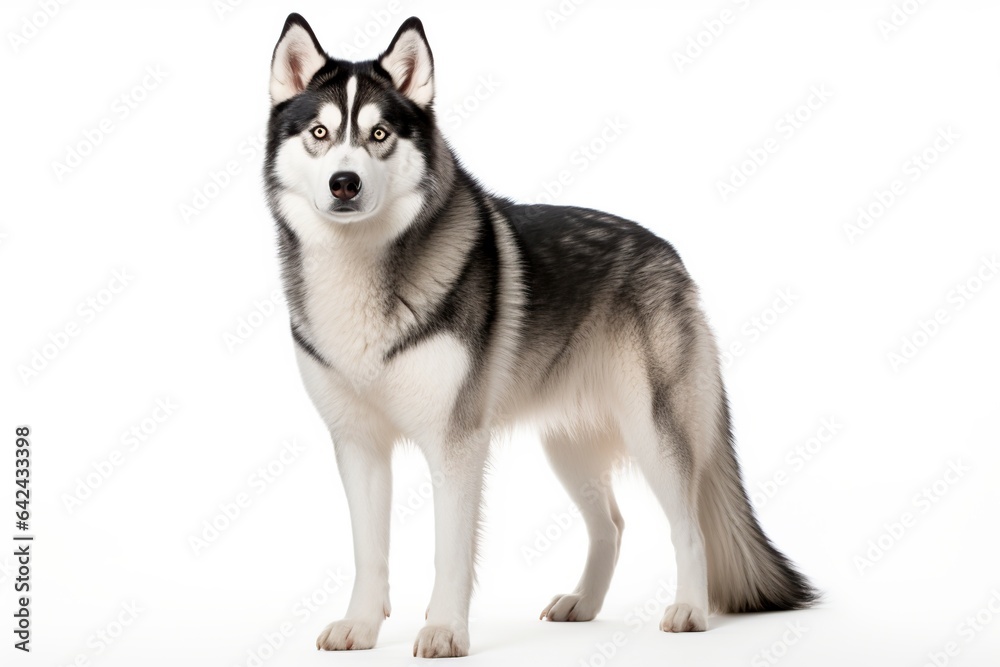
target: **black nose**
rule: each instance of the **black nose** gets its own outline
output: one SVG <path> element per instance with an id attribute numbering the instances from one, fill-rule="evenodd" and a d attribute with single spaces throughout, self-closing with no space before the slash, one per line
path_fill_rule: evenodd
<path id="1" fill-rule="evenodd" d="M 339 200 L 346 201 L 353 199 L 361 189 L 361 178 L 354 172 L 343 171 L 334 173 L 330 180 L 330 188 L 333 195 Z"/>

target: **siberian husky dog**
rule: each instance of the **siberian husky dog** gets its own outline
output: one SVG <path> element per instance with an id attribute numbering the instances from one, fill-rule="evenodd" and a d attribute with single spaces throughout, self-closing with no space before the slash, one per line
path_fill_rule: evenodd
<path id="1" fill-rule="evenodd" d="M 420 20 L 405 20 L 382 56 L 357 64 L 328 57 L 302 16 L 289 15 L 273 53 L 265 178 L 268 202 L 277 226 L 282 273 L 299 369 L 314 404 L 329 429 L 350 509 L 357 574 L 346 616 L 323 629 L 316 646 L 328 650 L 371 648 L 390 609 L 388 575 L 392 448 L 397 442 L 413 442 L 425 453 L 434 481 L 436 583 L 413 652 L 418 657 L 464 656 L 470 649 L 468 627 L 484 472 L 492 434 L 518 421 L 538 428 L 548 460 L 585 519 L 590 542 L 585 568 L 575 590 L 552 598 L 540 615 L 551 621 L 591 621 L 602 607 L 619 554 L 624 523 L 608 480 L 623 460 L 634 463 L 646 477 L 670 522 L 678 579 L 676 596 L 659 623 L 665 632 L 705 631 L 708 613 L 800 609 L 817 600 L 817 592 L 764 535 L 748 501 L 736 458 L 716 345 L 699 304 L 698 292 L 673 247 L 640 225 L 602 212 L 574 207 L 518 204 L 487 192 L 459 163 L 436 124 L 434 61 Z"/>

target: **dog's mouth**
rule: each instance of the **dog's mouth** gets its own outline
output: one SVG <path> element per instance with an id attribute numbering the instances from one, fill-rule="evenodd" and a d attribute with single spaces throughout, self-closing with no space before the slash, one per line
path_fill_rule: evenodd
<path id="1" fill-rule="evenodd" d="M 378 208 L 378 203 L 369 201 L 361 202 L 357 198 L 348 201 L 338 200 L 322 202 L 314 202 L 314 206 L 319 213 L 328 220 L 342 224 L 360 222 L 371 217 Z"/>
<path id="2" fill-rule="evenodd" d="M 353 201 L 344 202 L 339 200 L 338 202 L 321 206 L 317 205 L 316 208 L 324 217 L 333 222 L 344 224 L 347 223 L 359 222 L 368 216 L 368 212 L 364 210 L 360 203 Z"/>

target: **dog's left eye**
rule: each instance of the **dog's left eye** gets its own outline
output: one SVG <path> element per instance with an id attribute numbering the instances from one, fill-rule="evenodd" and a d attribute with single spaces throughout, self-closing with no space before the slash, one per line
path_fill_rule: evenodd
<path id="1" fill-rule="evenodd" d="M 387 138 L 388 134 L 386 130 L 380 127 L 376 127 L 372 133 L 372 138 L 376 141 L 380 142 L 385 140 Z"/>
<path id="2" fill-rule="evenodd" d="M 312 135 L 317 139 L 323 139 L 327 137 L 328 132 L 326 128 L 322 125 L 318 125 L 311 130 Z"/>

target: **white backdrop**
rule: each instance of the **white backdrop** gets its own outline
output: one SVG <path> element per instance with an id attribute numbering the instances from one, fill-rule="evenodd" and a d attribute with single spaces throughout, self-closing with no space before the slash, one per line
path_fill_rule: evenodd
<path id="1" fill-rule="evenodd" d="M 493 4 L 366 0 L 353 3 L 204 0 L 141 9 L 124 1 L 11 0 L 2 9 L 4 215 L 0 217 L 4 471 L 3 541 L 13 533 L 14 427 L 32 427 L 32 654 L 13 650 L 14 546 L 0 550 L 4 664 L 71 665 L 406 665 L 432 587 L 432 521 L 426 465 L 412 450 L 397 455 L 391 565 L 392 612 L 375 651 L 346 655 L 315 652 L 314 637 L 345 610 L 353 571 L 347 509 L 328 437 L 300 385 L 278 280 L 273 229 L 260 192 L 269 57 L 287 12 L 302 12 L 334 57 L 374 58 L 408 15 L 421 16 L 437 61 L 437 107 L 446 135 L 470 169 L 494 190 L 523 201 L 551 200 L 608 210 L 641 222 L 674 243 L 703 291 L 705 307 L 723 345 L 740 454 L 765 530 L 827 594 L 823 605 L 810 612 L 714 617 L 708 633 L 673 637 L 656 630 L 675 575 L 667 523 L 639 476 L 624 476 L 617 487 L 627 526 L 621 560 L 603 612 L 594 623 L 560 625 L 536 620 L 549 598 L 574 586 L 585 557 L 586 532 L 528 433 L 498 444 L 490 477 L 479 586 L 473 606 L 471 664 L 520 664 L 988 665 L 1000 654 L 1000 575 L 996 568 L 1000 296 L 997 182 L 1000 52 L 993 2 L 805 2 L 745 0 L 670 4 L 571 0 Z"/>

